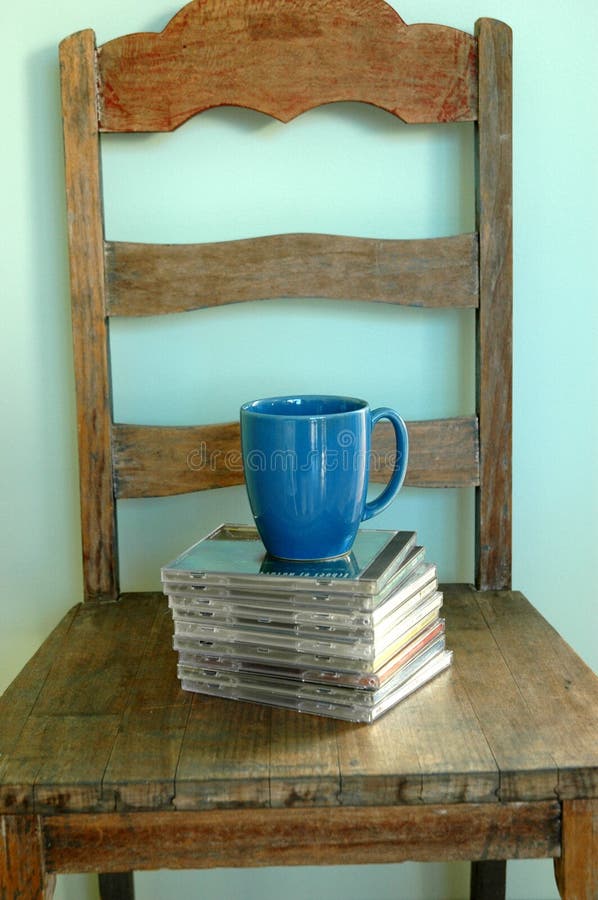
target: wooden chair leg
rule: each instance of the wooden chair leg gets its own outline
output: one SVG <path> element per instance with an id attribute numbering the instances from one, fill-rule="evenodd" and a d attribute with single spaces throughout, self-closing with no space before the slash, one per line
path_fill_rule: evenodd
<path id="1" fill-rule="evenodd" d="M 44 859 L 40 820 L 38 816 L 30 815 L 0 815 L 0 900 L 12 900 L 17 897 L 21 900 L 50 900 L 54 894 L 55 878 L 46 874 Z"/>
<path id="2" fill-rule="evenodd" d="M 598 896 L 598 800 L 582 800 L 562 801 L 562 823 L 561 856 L 554 861 L 556 881 L 562 900 L 596 900 Z"/>
<path id="3" fill-rule="evenodd" d="M 470 900 L 505 900 L 506 882 L 506 861 L 502 860 L 474 861 L 471 866 Z"/>
<path id="4" fill-rule="evenodd" d="M 118 873 L 101 874 L 98 876 L 99 880 L 99 891 L 101 900 L 134 900 L 134 889 L 133 872 L 122 872 Z"/>

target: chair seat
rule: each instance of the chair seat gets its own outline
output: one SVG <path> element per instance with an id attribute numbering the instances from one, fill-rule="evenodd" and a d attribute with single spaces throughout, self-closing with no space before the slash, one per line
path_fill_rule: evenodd
<path id="1" fill-rule="evenodd" d="M 140 814 L 136 821 L 163 833 L 165 815 L 185 811 L 185 834 L 195 836 L 193 864 L 208 835 L 230 835 L 232 829 L 283 835 L 299 821 L 321 835 L 316 842 L 322 849 L 330 833 L 341 834 L 350 816 L 352 845 L 363 842 L 363 833 L 385 833 L 382 850 L 367 861 L 396 859 L 399 836 L 426 829 L 430 857 L 411 849 L 403 858 L 435 858 L 429 818 L 463 832 L 462 846 L 443 851 L 448 858 L 485 858 L 489 853 L 484 827 L 490 808 L 496 820 L 489 832 L 510 834 L 509 856 L 558 856 L 560 800 L 598 795 L 598 679 L 520 592 L 478 592 L 468 586 L 445 587 L 447 646 L 454 650 L 453 666 L 371 725 L 361 725 L 250 704 L 182 692 L 176 676 L 176 655 L 171 648 L 172 622 L 165 598 L 158 594 L 128 594 L 116 603 L 82 605 L 72 608 L 0 700 L 0 814 L 39 813 L 53 822 L 101 820 L 103 814 L 119 814 L 120 829 L 130 814 Z M 342 860 L 338 838 L 325 861 Z M 526 843 L 516 838 L 522 828 L 535 837 Z M 471 834 L 471 822 L 479 821 L 479 831 Z M 104 819 L 116 827 L 114 815 Z"/>

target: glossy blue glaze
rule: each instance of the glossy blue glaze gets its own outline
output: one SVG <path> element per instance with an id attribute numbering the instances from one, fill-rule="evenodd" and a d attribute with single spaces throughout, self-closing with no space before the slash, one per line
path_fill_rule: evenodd
<path id="1" fill-rule="evenodd" d="M 257 529 L 268 552 L 276 557 L 295 560 L 308 560 L 334 558 L 349 553 L 361 522 L 376 515 L 389 505 L 402 486 L 408 460 L 408 436 L 404 422 L 396 412 L 385 407 L 371 411 L 365 400 L 327 395 L 297 395 L 262 399 L 243 404 L 240 414 L 242 451 L 248 495 Z M 375 423 L 382 418 L 389 418 L 395 430 L 397 445 L 392 477 L 385 490 L 373 502 L 367 503 L 367 489 L 371 457 L 371 434 Z"/>

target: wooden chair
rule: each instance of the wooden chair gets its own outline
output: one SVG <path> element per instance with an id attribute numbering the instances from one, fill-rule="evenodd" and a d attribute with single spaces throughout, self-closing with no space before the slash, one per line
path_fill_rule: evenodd
<path id="1" fill-rule="evenodd" d="M 483 18 L 473 35 L 436 25 L 406 25 L 383 0 L 217 0 L 192 0 L 161 33 L 130 34 L 97 47 L 91 29 L 74 34 L 60 45 L 78 414 L 85 600 L 69 612 L 0 700 L 0 898 L 50 897 L 55 872 L 100 872 L 103 896 L 131 896 L 134 869 L 473 860 L 472 897 L 504 896 L 504 859 L 553 856 L 561 897 L 574 900 L 598 898 L 598 680 L 521 594 L 511 590 L 511 34 L 506 24 Z M 116 553 L 116 499 L 161 495 L 239 482 L 239 474 L 188 467 L 185 459 L 200 440 L 225 450 L 238 446 L 238 425 L 162 428 L 112 423 L 107 347 L 108 317 L 171 312 L 247 299 L 302 295 L 477 308 L 478 410 L 469 418 L 410 424 L 413 451 L 407 481 L 422 486 L 476 486 L 476 586 L 451 586 L 445 595 L 448 643 L 454 650 L 454 666 L 370 727 L 184 693 L 178 687 L 168 611 L 161 595 L 120 595 Z M 390 241 L 291 234 L 221 244 L 165 246 L 116 243 L 104 238 L 99 160 L 99 132 L 170 131 L 207 107 L 224 104 L 251 107 L 286 121 L 317 104 L 347 99 L 371 102 L 408 122 L 475 121 L 478 187 L 477 233 L 439 239 Z"/>

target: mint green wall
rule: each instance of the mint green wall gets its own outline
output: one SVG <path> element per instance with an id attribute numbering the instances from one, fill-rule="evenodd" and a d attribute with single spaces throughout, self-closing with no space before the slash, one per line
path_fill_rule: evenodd
<path id="1" fill-rule="evenodd" d="M 576 0 L 565 7 L 551 0 L 406 0 L 396 4 L 406 22 L 435 21 L 470 30 L 479 14 L 509 21 L 515 31 L 515 210 L 514 580 L 593 668 L 598 668 L 598 630 L 593 573 L 598 539 L 596 315 L 596 44 L 598 21 L 594 0 Z M 0 254 L 2 269 L 2 491 L 0 549 L 5 588 L 0 597 L 0 688 L 6 685 L 65 610 L 79 599 L 81 579 L 73 396 L 56 47 L 62 36 L 93 25 L 100 43 L 124 32 L 161 29 L 176 10 L 176 3 L 69 0 L 2 5 L 0 16 L 4 45 L 1 61 L 4 130 L 1 145 L 3 232 Z M 463 173 L 471 153 L 472 128 L 443 127 L 437 144 L 426 127 L 407 128 L 376 109 L 345 104 L 308 113 L 286 127 L 253 112 L 211 111 L 171 137 L 147 136 L 124 139 L 133 161 L 127 163 L 114 137 L 104 141 L 106 185 L 118 188 L 108 211 L 108 236 L 119 239 L 195 241 L 301 229 L 383 236 L 433 236 L 473 227 L 472 185 Z M 176 423 L 233 418 L 241 401 L 273 391 L 318 390 L 364 395 L 375 405 L 391 404 L 410 418 L 471 412 L 472 314 L 399 310 L 307 300 L 303 305 L 280 301 L 216 310 L 175 319 L 118 324 L 112 336 L 118 417 Z M 461 898 L 467 895 L 466 866 L 410 865 L 316 870 L 140 874 L 137 878 L 139 900 L 175 895 L 276 900 L 283 889 L 288 898 Z M 119 514 L 126 588 L 156 586 L 160 564 L 220 520 L 249 520 L 242 489 L 124 506 Z M 469 492 L 440 494 L 409 490 L 377 521 L 381 526 L 417 528 L 444 580 L 472 577 L 472 498 Z M 549 863 L 518 862 L 509 867 L 509 898 L 557 898 Z M 93 880 L 75 876 L 59 879 L 58 900 L 96 896 Z M 215 390 L 207 388 L 215 366 L 222 372 Z"/>

